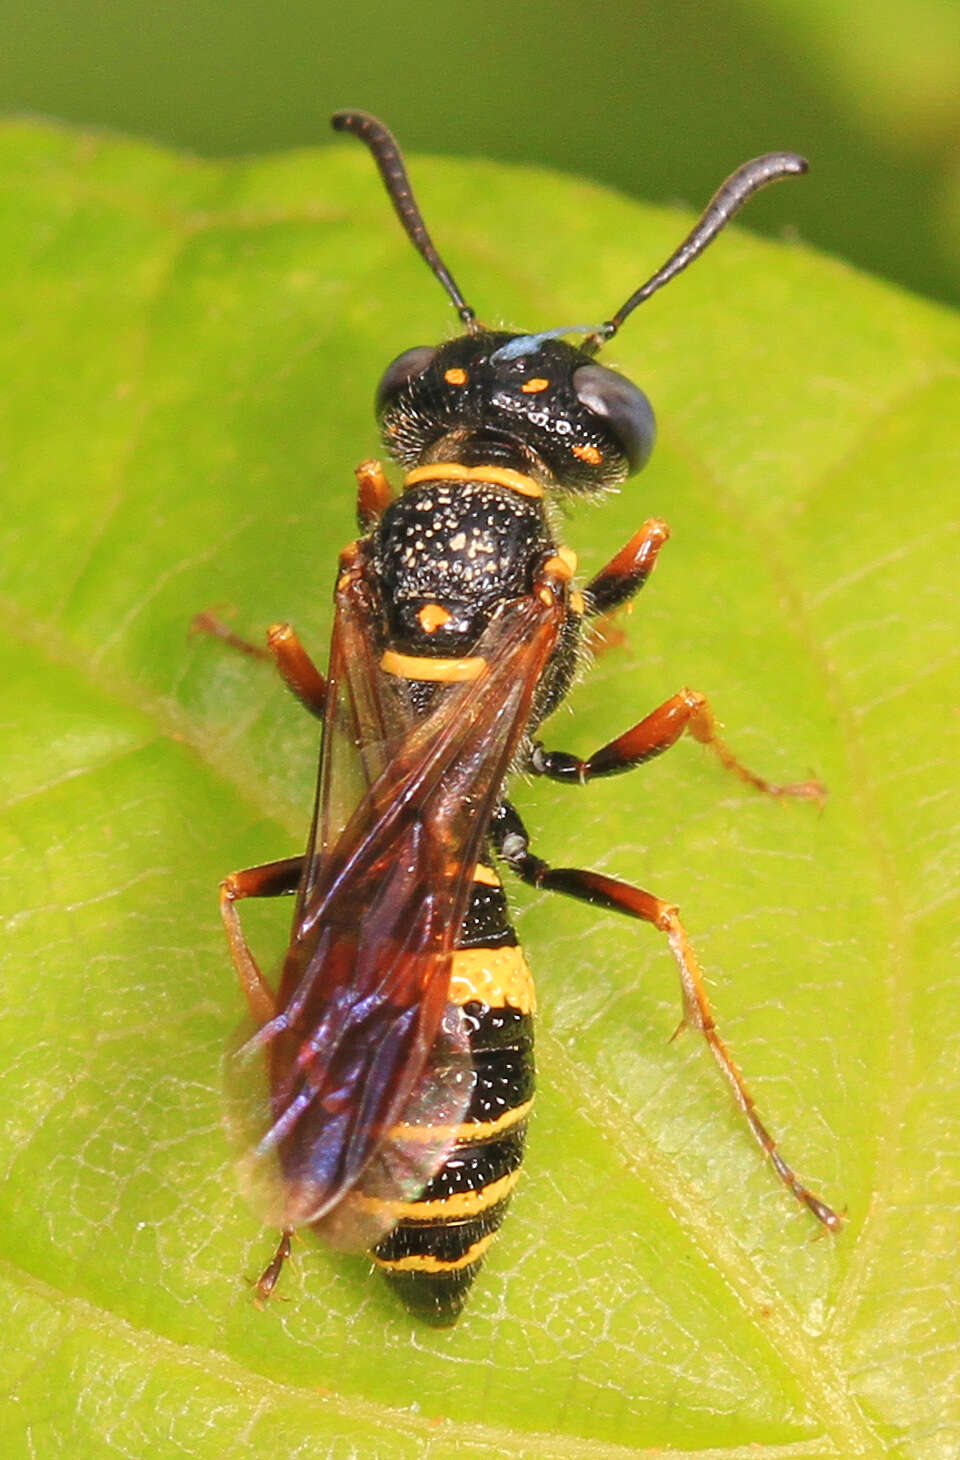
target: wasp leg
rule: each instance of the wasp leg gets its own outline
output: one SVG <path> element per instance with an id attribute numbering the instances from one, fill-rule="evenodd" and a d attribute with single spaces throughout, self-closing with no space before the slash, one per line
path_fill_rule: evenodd
<path id="1" fill-rule="evenodd" d="M 623 605 L 642 588 L 653 570 L 660 550 L 670 535 L 669 525 L 658 519 L 650 519 L 586 586 L 584 593 L 587 605 L 587 615 L 593 617 L 609 613 Z"/>
<path id="2" fill-rule="evenodd" d="M 494 846 L 501 857 L 522 880 L 536 888 L 557 891 L 605 909 L 619 912 L 649 923 L 665 934 L 678 968 L 682 995 L 683 1016 L 680 1028 L 690 1025 L 701 1031 L 755 1137 L 783 1184 L 830 1230 L 838 1230 L 843 1219 L 804 1184 L 782 1158 L 775 1141 L 758 1116 L 754 1102 L 730 1052 L 717 1029 L 698 961 L 681 921 L 677 907 L 627 883 L 593 871 L 570 868 L 554 868 L 530 852 L 528 834 L 514 808 L 505 802 L 498 812 L 493 825 Z"/>
<path id="3" fill-rule="evenodd" d="M 238 980 L 250 1013 L 259 1029 L 274 1017 L 276 1011 L 274 994 L 262 974 L 245 938 L 236 905 L 237 901 L 250 897 L 271 897 L 294 893 L 300 881 L 305 858 L 301 855 L 233 873 L 223 880 L 220 887 L 220 910 Z"/>
<path id="4" fill-rule="evenodd" d="M 324 676 L 316 667 L 290 623 L 279 623 L 270 626 L 267 632 L 267 647 L 285 684 L 307 709 L 319 719 L 323 719 L 327 694 L 327 682 Z"/>
<path id="5" fill-rule="evenodd" d="M 248 640 L 237 634 L 211 609 L 197 613 L 191 623 L 188 633 L 189 638 L 204 634 L 219 640 L 247 656 L 267 660 L 271 658 L 269 650 L 265 647 Z"/>
<path id="6" fill-rule="evenodd" d="M 674 745 L 685 731 L 710 748 L 724 766 L 740 779 L 763 793 L 778 798 L 791 797 L 814 800 L 822 805 L 826 795 L 824 786 L 817 780 L 782 785 L 770 782 L 744 765 L 717 735 L 714 715 L 707 699 L 697 692 L 684 688 L 623 734 L 584 760 L 565 752 L 544 750 L 539 743 L 534 746 L 530 763 L 530 770 L 552 779 L 583 784 L 594 778 L 625 772 L 659 755 Z"/>
<path id="7" fill-rule="evenodd" d="M 190 635 L 205 633 L 251 657 L 273 661 L 285 684 L 307 709 L 318 718 L 323 719 L 327 687 L 325 678 L 316 667 L 290 623 L 278 623 L 270 626 L 267 632 L 265 646 L 260 646 L 236 634 L 211 611 L 205 611 L 196 615 L 191 625 Z"/>
<path id="8" fill-rule="evenodd" d="M 254 1303 L 257 1308 L 262 1310 L 273 1292 L 279 1279 L 284 1264 L 291 1257 L 291 1247 L 292 1229 L 284 1229 L 274 1255 L 255 1285 Z"/>
<path id="9" fill-rule="evenodd" d="M 393 490 L 385 475 L 381 464 L 377 459 L 369 458 L 359 463 L 355 470 L 358 488 L 357 503 L 357 521 L 361 531 L 369 531 L 380 519 L 393 498 Z"/>

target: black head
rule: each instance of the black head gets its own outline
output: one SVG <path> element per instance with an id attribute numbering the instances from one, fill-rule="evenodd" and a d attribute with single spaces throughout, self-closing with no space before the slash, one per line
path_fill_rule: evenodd
<path id="1" fill-rule="evenodd" d="M 398 356 L 387 369 L 378 387 L 377 410 L 387 451 L 407 468 L 433 462 L 456 461 L 466 466 L 492 464 L 512 468 L 557 486 L 582 491 L 614 485 L 644 465 L 656 440 L 653 412 L 645 394 L 622 375 L 594 362 L 595 353 L 615 334 L 632 311 L 696 258 L 752 193 L 778 179 L 807 171 L 806 161 L 793 153 L 771 153 L 744 164 L 722 185 L 691 232 L 670 257 L 603 325 L 524 335 L 482 329 L 432 243 L 415 202 L 397 144 L 383 124 L 364 112 L 339 112 L 332 119 L 333 128 L 357 134 L 371 150 L 401 223 L 456 307 L 467 333 L 438 347 L 415 347 Z M 578 348 L 560 338 L 580 328 L 589 329 Z"/>
<path id="2" fill-rule="evenodd" d="M 388 367 L 378 389 L 376 409 L 387 451 L 407 468 L 428 462 L 457 461 L 467 466 L 494 463 L 568 489 L 583 491 L 615 485 L 646 463 L 655 439 L 654 415 L 645 394 L 624 377 L 596 363 L 589 354 L 560 339 L 478 330 L 437 347 L 416 347 L 403 353 Z"/>

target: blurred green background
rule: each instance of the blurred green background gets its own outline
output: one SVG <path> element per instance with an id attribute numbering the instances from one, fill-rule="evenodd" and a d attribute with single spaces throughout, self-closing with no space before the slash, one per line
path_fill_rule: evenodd
<path id="1" fill-rule="evenodd" d="M 207 155 L 260 152 L 328 141 L 327 117 L 336 106 L 363 106 L 385 117 L 407 149 L 533 162 L 582 173 L 649 200 L 702 204 L 731 167 L 760 151 L 786 147 L 808 153 L 816 172 L 802 188 L 776 189 L 750 208 L 749 227 L 774 232 L 789 224 L 805 240 L 926 294 L 960 301 L 960 3 L 956 0 L 606 0 L 599 6 L 568 0 L 530 5 L 504 0 L 454 6 L 431 0 L 341 3 L 308 0 L 1 0 L 0 110 L 36 113 L 150 137 Z"/>

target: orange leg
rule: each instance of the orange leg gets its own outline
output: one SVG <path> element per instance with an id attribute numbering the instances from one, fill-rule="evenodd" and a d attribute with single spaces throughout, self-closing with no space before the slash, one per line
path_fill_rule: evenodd
<path id="1" fill-rule="evenodd" d="M 284 1265 L 291 1255 L 291 1246 L 292 1230 L 286 1229 L 282 1234 L 274 1256 L 266 1267 L 255 1285 L 254 1303 L 258 1309 L 263 1309 L 275 1289 Z"/>
<path id="2" fill-rule="evenodd" d="M 684 688 L 623 734 L 584 760 L 565 752 L 545 751 L 539 744 L 535 746 L 531 764 L 533 771 L 559 781 L 573 781 L 583 784 L 596 777 L 622 773 L 646 762 L 673 746 L 684 732 L 709 747 L 725 767 L 746 783 L 771 796 L 810 799 L 822 804 L 826 794 L 825 788 L 816 780 L 783 785 L 770 782 L 744 765 L 717 735 L 714 715 L 706 698 L 697 692 Z"/>
<path id="3" fill-rule="evenodd" d="M 653 570 L 660 550 L 670 535 L 669 525 L 658 519 L 650 519 L 586 586 L 584 593 L 590 616 L 603 615 L 623 605 L 641 589 Z"/>
<path id="4" fill-rule="evenodd" d="M 515 810 L 505 802 L 494 824 L 494 843 L 499 854 L 520 878 L 534 887 L 561 892 L 591 904 L 648 922 L 665 935 L 678 968 L 681 986 L 683 1017 L 680 1029 L 690 1024 L 702 1033 L 751 1130 L 783 1184 L 829 1230 L 839 1230 L 843 1219 L 797 1177 L 780 1153 L 774 1139 L 758 1115 L 755 1103 L 729 1050 L 717 1029 L 700 967 L 675 906 L 625 882 L 592 871 L 570 868 L 554 868 L 530 852 L 527 833 Z"/>
<path id="5" fill-rule="evenodd" d="M 190 626 L 189 636 L 193 637 L 203 634 L 216 638 L 245 655 L 268 661 L 271 657 L 268 649 L 238 635 L 211 609 L 196 614 Z M 227 609 L 227 613 L 232 613 L 233 609 Z"/>
<path id="6" fill-rule="evenodd" d="M 393 491 L 378 460 L 372 458 L 363 460 L 356 468 L 355 473 L 358 485 L 357 506 L 357 520 L 361 531 L 369 531 L 379 520 L 393 498 Z"/>
<path id="7" fill-rule="evenodd" d="M 277 623 L 269 627 L 264 648 L 236 634 L 210 611 L 204 611 L 194 618 L 190 631 L 191 635 L 205 633 L 249 656 L 273 661 L 285 684 L 307 709 L 318 718 L 323 719 L 327 690 L 326 679 L 316 667 L 290 623 Z"/>
<path id="8" fill-rule="evenodd" d="M 275 994 L 265 979 L 245 938 L 236 905 L 238 901 L 248 897 L 274 897 L 296 892 L 302 873 L 305 858 L 301 855 L 233 873 L 224 879 L 220 888 L 220 909 L 234 966 L 250 1013 L 258 1028 L 262 1028 L 276 1015 Z"/>

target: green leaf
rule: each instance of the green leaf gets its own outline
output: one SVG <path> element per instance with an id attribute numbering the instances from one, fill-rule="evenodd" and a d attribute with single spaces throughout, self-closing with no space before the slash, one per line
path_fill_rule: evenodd
<path id="1" fill-rule="evenodd" d="M 354 534 L 352 465 L 376 448 L 370 394 L 387 360 L 450 329 L 450 310 L 392 220 L 367 157 L 355 146 L 219 168 L 123 141 L 15 125 L 0 133 L 4 512 L 0 521 L 6 730 L 2 1053 L 3 1455 L 96 1456 L 624 1456 L 638 1452 L 796 1457 L 954 1456 L 960 1443 L 957 1373 L 958 1011 L 947 953 L 956 922 L 950 871 L 957 719 L 951 681 L 956 543 L 945 509 L 957 479 L 957 320 L 830 261 L 733 230 L 687 276 L 644 307 L 609 354 L 651 393 L 662 428 L 647 474 L 598 508 L 578 508 L 566 531 L 589 574 L 653 514 L 675 532 L 618 648 L 603 655 L 549 728 L 549 743 L 587 753 L 687 682 L 709 695 L 742 757 L 775 779 L 820 774 L 832 793 L 825 810 L 764 802 L 692 743 L 612 784 L 516 788 L 542 856 L 617 872 L 680 904 L 712 983 L 720 1023 L 790 1161 L 850 1218 L 840 1237 L 820 1240 L 759 1156 L 700 1040 L 667 1043 L 679 1010 L 672 961 L 657 933 L 558 899 L 517 894 L 518 922 L 541 987 L 540 1093 L 524 1183 L 459 1327 L 425 1331 L 398 1309 L 368 1264 L 303 1245 L 280 1300 L 258 1313 L 246 1285 L 273 1247 L 236 1192 L 220 1123 L 219 1054 L 241 1011 L 216 912 L 217 880 L 231 869 L 295 852 L 307 834 L 317 730 L 264 667 L 186 633 L 199 608 L 230 603 L 243 633 L 289 618 L 322 659 L 336 549 Z M 415 173 L 430 224 L 481 316 L 534 329 L 603 317 L 672 249 L 688 219 L 537 172 L 418 160 Z M 250 905 L 247 925 L 268 963 L 284 945 L 285 909 Z"/>

